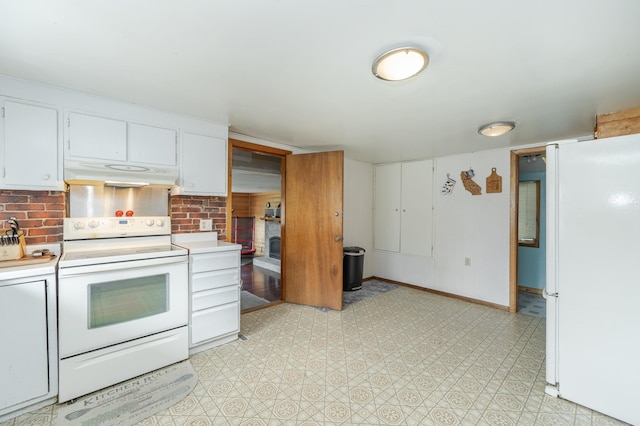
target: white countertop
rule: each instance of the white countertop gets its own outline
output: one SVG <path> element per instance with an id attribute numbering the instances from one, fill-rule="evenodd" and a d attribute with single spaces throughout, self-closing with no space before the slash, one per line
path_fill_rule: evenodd
<path id="1" fill-rule="evenodd" d="M 26 254 L 31 254 L 34 250 L 39 249 L 46 248 L 55 253 L 56 253 L 56 257 L 52 258 L 50 261 L 41 263 L 35 263 L 9 267 L 0 267 L 0 286 L 8 281 L 16 279 L 21 279 L 38 276 L 55 274 L 60 252 L 60 244 L 48 244 L 48 245 L 26 246 Z"/>
<path id="2" fill-rule="evenodd" d="M 198 233 L 172 234 L 172 244 L 180 246 L 188 249 L 190 254 L 208 253 L 226 251 L 241 250 L 242 246 L 239 244 L 229 243 L 225 241 L 221 241 L 217 239 L 217 232 L 202 232 Z"/>

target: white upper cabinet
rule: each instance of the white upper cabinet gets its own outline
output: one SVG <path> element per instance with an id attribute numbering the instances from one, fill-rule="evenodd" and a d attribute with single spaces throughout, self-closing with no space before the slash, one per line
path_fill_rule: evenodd
<path id="1" fill-rule="evenodd" d="M 177 166 L 177 134 L 176 130 L 133 123 L 129 123 L 128 143 L 129 147 L 129 154 L 128 159 L 132 162 L 171 166 Z"/>
<path id="2" fill-rule="evenodd" d="M 177 166 L 177 130 L 130 122 L 109 118 L 74 112 L 69 112 L 68 117 L 68 140 L 66 158 L 72 158 L 92 160 L 101 160 L 164 166 Z"/>
<path id="3" fill-rule="evenodd" d="M 431 257 L 433 218 L 433 160 L 419 161 L 375 166 L 375 204 L 374 225 L 375 231 L 374 240 L 376 249 L 413 255 Z"/>
<path id="4" fill-rule="evenodd" d="M 94 116 L 71 112 L 68 118 L 67 124 L 69 132 L 68 134 L 67 157 L 74 157 L 106 160 L 127 161 L 127 123 L 124 121 L 101 117 Z"/>
<path id="5" fill-rule="evenodd" d="M 227 196 L 227 140 L 204 135 L 187 132 L 182 132 L 181 168 L 180 187 L 175 190 L 174 194 L 195 195 L 210 195 Z"/>
<path id="6" fill-rule="evenodd" d="M 0 135 L 0 145 L 3 153 L 2 162 L 3 172 L 0 181 L 0 187 L 7 189 L 58 190 L 62 189 L 62 181 L 59 174 L 58 137 L 58 108 L 27 101 L 5 98 L 0 99 L 3 112 Z"/>

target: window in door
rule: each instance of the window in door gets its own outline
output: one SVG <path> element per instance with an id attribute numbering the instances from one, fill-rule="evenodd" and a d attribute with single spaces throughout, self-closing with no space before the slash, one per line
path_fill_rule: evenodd
<path id="1" fill-rule="evenodd" d="M 519 182 L 518 210 L 518 242 L 519 246 L 534 247 L 539 247 L 540 199 L 540 180 L 534 180 L 532 181 L 523 181 Z"/>

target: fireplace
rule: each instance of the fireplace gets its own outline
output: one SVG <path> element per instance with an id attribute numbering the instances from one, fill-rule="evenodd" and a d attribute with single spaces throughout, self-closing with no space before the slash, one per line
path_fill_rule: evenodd
<path id="1" fill-rule="evenodd" d="M 267 221 L 265 224 L 264 251 L 264 257 L 274 259 L 280 259 L 280 248 L 281 226 L 279 222 L 275 221 Z M 277 247 L 272 251 L 272 240 L 277 237 Z"/>
<path id="2" fill-rule="evenodd" d="M 271 238 L 270 236 L 268 243 L 269 247 L 268 251 L 269 255 L 269 258 L 275 259 L 279 260 L 281 256 L 280 254 L 280 250 L 281 238 L 278 236 L 272 236 Z"/>
<path id="3" fill-rule="evenodd" d="M 265 222 L 264 256 L 254 257 L 253 262 L 254 265 L 280 273 L 281 253 L 281 227 L 279 221 L 273 220 L 269 220 Z"/>

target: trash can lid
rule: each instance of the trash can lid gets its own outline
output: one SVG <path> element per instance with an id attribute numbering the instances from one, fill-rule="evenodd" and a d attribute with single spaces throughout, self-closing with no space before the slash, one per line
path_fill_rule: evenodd
<path id="1" fill-rule="evenodd" d="M 344 247 L 343 250 L 346 253 L 364 253 L 365 251 L 365 249 L 361 247 L 354 246 L 350 246 L 348 247 Z"/>

